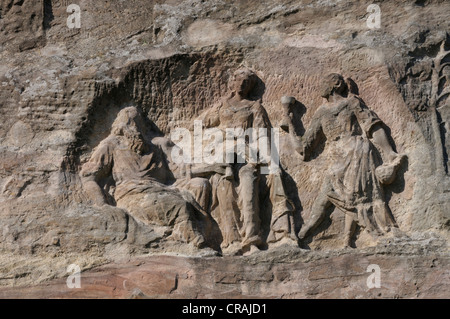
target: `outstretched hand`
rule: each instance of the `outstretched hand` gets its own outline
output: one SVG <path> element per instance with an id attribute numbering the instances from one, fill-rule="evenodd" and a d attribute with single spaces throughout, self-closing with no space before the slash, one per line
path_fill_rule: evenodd
<path id="1" fill-rule="evenodd" d="M 283 117 L 282 121 L 280 125 L 281 129 L 289 133 L 293 133 L 292 126 L 292 113 L 289 107 L 295 103 L 295 98 L 293 97 L 288 96 L 284 96 L 281 98 L 281 102 L 283 110 Z"/>

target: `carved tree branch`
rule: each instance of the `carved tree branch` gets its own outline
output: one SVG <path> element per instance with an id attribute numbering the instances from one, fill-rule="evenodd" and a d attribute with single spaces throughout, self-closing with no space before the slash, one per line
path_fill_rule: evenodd
<path id="1" fill-rule="evenodd" d="M 443 96 L 445 94 L 439 94 L 440 74 L 442 70 L 448 63 L 441 64 L 443 60 L 450 52 L 445 50 L 445 45 L 446 39 L 441 44 L 439 53 L 436 56 L 434 60 L 434 65 L 432 71 L 431 81 L 432 87 L 431 86 L 430 107 L 432 123 L 432 129 L 435 141 L 436 156 L 435 167 L 436 173 L 443 177 L 446 174 L 445 169 L 445 164 L 443 148 L 440 127 L 440 125 L 437 114 L 437 106 L 439 101 Z"/>

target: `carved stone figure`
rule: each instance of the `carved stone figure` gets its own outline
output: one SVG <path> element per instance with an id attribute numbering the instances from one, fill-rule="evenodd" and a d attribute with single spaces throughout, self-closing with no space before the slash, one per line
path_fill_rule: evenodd
<path id="1" fill-rule="evenodd" d="M 217 210 L 219 223 L 223 236 L 222 248 L 225 253 L 234 253 L 238 251 L 254 251 L 263 244 L 263 230 L 262 221 L 263 209 L 269 209 L 271 217 L 266 243 L 274 243 L 286 238 L 297 243 L 295 236 L 291 231 L 293 205 L 288 199 L 279 173 L 271 174 L 264 176 L 260 174 L 261 163 L 252 163 L 248 161 L 247 155 L 235 153 L 235 157 L 243 157 L 246 163 L 235 163 L 228 166 L 222 174 L 216 170 L 211 170 L 210 179 L 213 191 L 212 211 Z M 271 128 L 270 123 L 266 113 L 259 99 L 252 99 L 250 95 L 257 83 L 258 78 L 252 71 L 242 68 L 235 72 L 229 83 L 230 94 L 222 99 L 219 103 L 202 113 L 198 119 L 202 121 L 205 128 L 218 128 L 225 133 L 225 129 Z"/>
<path id="2" fill-rule="evenodd" d="M 450 163 L 448 154 L 448 150 L 450 146 L 450 113 L 449 109 L 450 83 L 450 35 L 446 32 L 440 35 L 433 41 L 423 43 L 420 48 L 408 53 L 409 60 L 404 71 L 395 69 L 402 68 L 396 64 L 390 67 L 396 71 L 392 73 L 405 102 L 406 103 L 420 128 L 424 137 L 431 146 L 429 150 L 429 158 L 431 166 L 432 174 L 439 178 L 449 175 L 449 171 Z M 442 37 L 441 41 L 435 41 Z"/>
<path id="3" fill-rule="evenodd" d="M 450 55 L 450 50 L 446 50 L 447 41 L 445 40 L 441 43 L 439 51 L 433 61 L 431 76 L 431 94 L 429 104 L 430 104 L 431 112 L 433 135 L 435 136 L 436 152 L 436 172 L 441 175 L 448 174 L 448 154 L 445 154 L 445 150 L 449 148 L 449 121 L 450 121 L 448 104 L 450 103 L 448 98 L 450 94 L 450 62 L 448 62 Z"/>
<path id="4" fill-rule="evenodd" d="M 328 101 L 317 109 L 309 127 L 301 138 L 293 136 L 297 146 L 297 150 L 306 162 L 310 160 L 321 134 L 325 136 L 329 165 L 320 191 L 313 205 L 310 217 L 299 231 L 299 238 L 303 239 L 322 222 L 326 214 L 326 210 L 333 205 L 345 213 L 345 224 L 344 239 L 346 247 L 350 245 L 355 223 L 364 228 L 373 234 L 384 234 L 396 225 L 387 205 L 384 194 L 383 185 L 392 183 L 404 156 L 398 154 L 392 149 L 381 121 L 374 112 L 368 109 L 364 102 L 350 90 L 348 85 L 342 76 L 338 74 L 331 74 L 324 79 L 322 95 Z"/>
<path id="5" fill-rule="evenodd" d="M 163 149 L 171 145 L 170 141 L 162 137 L 157 136 L 147 121 L 135 107 L 128 107 L 120 111 L 112 126 L 111 134 L 97 146 L 89 160 L 84 164 L 80 173 L 85 191 L 95 205 L 101 206 L 107 204 L 112 204 L 127 210 L 136 220 L 148 225 L 168 226 L 172 228 L 171 239 L 193 244 L 200 249 L 207 244 L 201 230 L 209 217 L 202 213 L 202 209 L 191 194 L 197 194 L 197 198 L 209 198 L 208 181 L 203 179 L 196 179 L 183 181 L 183 185 L 174 183 L 176 179 L 173 173 L 170 169 Z M 183 168 L 177 168 L 174 173 L 180 173 Z"/>

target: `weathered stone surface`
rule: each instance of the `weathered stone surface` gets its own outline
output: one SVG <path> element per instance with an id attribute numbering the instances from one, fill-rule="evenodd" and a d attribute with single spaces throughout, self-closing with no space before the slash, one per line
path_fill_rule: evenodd
<path id="1" fill-rule="evenodd" d="M 55 0 L 30 1 L 2 0 L 0 4 L 0 239 L 0 295 L 6 297 L 130 297 L 136 287 L 149 297 L 360 297 L 448 297 L 449 190 L 449 59 L 450 41 L 449 2 L 442 0 L 381 2 L 381 28 L 369 29 L 367 22 L 367 1 L 245 1 L 233 2 L 214 0 L 156 1 L 75 1 L 81 6 L 81 29 L 69 29 L 66 24 L 69 1 Z M 248 257 L 141 257 L 147 254 L 176 253 L 191 256 L 203 255 L 191 245 L 167 240 L 167 227 L 149 227 L 135 220 L 125 209 L 114 206 L 95 207 L 83 190 L 80 169 L 91 158 L 95 148 L 108 136 L 120 110 L 130 106 L 138 106 L 167 138 L 174 128 L 191 126 L 194 119 L 217 103 L 229 91 L 228 80 L 242 65 L 252 70 L 261 81 L 256 89 L 273 128 L 282 126 L 286 118 L 280 100 L 285 95 L 295 97 L 293 120 L 295 131 L 303 137 L 322 101 L 320 89 L 324 75 L 335 72 L 356 81 L 360 96 L 385 124 L 390 142 L 397 153 L 406 155 L 393 182 L 385 187 L 385 197 L 398 228 L 396 232 L 375 242 L 362 229 L 356 232 L 353 244 L 357 250 L 341 250 L 345 216 L 339 209 L 327 212 L 324 222 L 300 243 L 309 252 L 273 248 Z M 287 196 L 294 204 L 293 231 L 296 235 L 311 217 L 313 207 L 329 165 L 325 144 L 314 149 L 314 160 L 306 162 L 288 146 L 290 135 L 282 132 L 280 153 Z M 69 264 L 79 264 L 89 286 L 78 291 L 67 291 L 65 280 Z M 369 263 L 379 264 L 386 277 L 381 290 L 367 290 L 365 269 Z M 333 269 L 327 261 L 340 265 Z M 391 240 L 395 245 L 385 244 L 384 240 Z"/>
<path id="2" fill-rule="evenodd" d="M 441 255 L 444 242 L 431 235 L 411 240 L 397 240 L 377 247 L 356 252 L 349 250 L 329 252 L 312 252 L 291 247 L 284 246 L 275 251 L 258 252 L 249 257 L 209 257 L 155 256 L 139 257 L 131 260 L 109 264 L 81 273 L 81 289 L 68 289 L 65 278 L 30 287 L 10 288 L 0 288 L 0 297 L 7 298 L 197 298 L 444 298 L 448 292 L 450 275 L 449 267 L 450 257 Z M 372 273 L 368 271 L 368 266 L 374 264 L 379 265 L 381 272 L 380 288 L 369 288 L 366 283 Z"/>

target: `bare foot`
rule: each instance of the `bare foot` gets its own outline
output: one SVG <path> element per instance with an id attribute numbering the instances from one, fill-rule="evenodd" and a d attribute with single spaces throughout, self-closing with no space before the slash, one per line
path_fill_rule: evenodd
<path id="1" fill-rule="evenodd" d="M 244 256 L 248 256 L 254 254 L 254 253 L 259 251 L 259 250 L 255 245 L 251 245 L 250 250 L 245 253 L 244 252 Z"/>
<path id="2" fill-rule="evenodd" d="M 224 255 L 233 256 L 240 255 L 242 252 L 242 246 L 240 242 L 234 242 L 228 246 L 227 247 L 222 249 L 223 256 Z"/>

